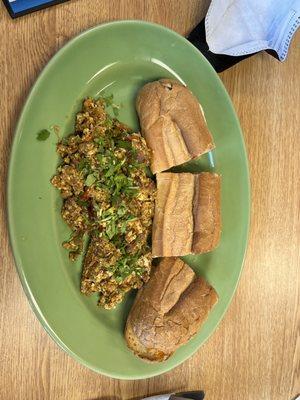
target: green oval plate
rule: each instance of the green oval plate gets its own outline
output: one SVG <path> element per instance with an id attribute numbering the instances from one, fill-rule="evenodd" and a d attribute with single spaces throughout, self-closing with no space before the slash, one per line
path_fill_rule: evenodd
<path id="1" fill-rule="evenodd" d="M 17 127 L 11 155 L 8 183 L 8 201 L 9 223 L 11 242 L 20 279 L 33 309 L 45 329 L 60 346 L 78 361 L 97 372 L 113 377 L 127 379 L 140 379 L 160 374 L 171 369 L 191 356 L 216 328 L 231 300 L 241 272 L 246 245 L 249 221 L 249 178 L 244 144 L 238 121 L 228 95 L 216 73 L 203 56 L 185 39 L 174 32 L 158 25 L 137 21 L 122 21 L 102 25 L 85 32 L 73 39 L 55 55 L 43 71 L 34 86 L 26 102 Z M 36 137 L 38 132 L 44 128 L 53 130 L 53 125 L 59 127 L 61 136 L 72 133 L 75 113 L 79 110 L 83 97 L 113 94 L 116 103 L 122 104 L 119 119 L 138 130 L 138 124 L 134 103 L 137 91 L 145 82 L 164 77 L 174 77 L 186 83 L 201 102 L 216 143 L 216 150 L 184 168 L 191 171 L 214 170 L 222 175 L 222 209 L 223 229 L 221 243 L 215 251 L 206 255 L 185 257 L 186 261 L 200 274 L 204 275 L 219 293 L 219 301 L 201 330 L 189 343 L 181 347 L 168 361 L 158 364 L 148 364 L 135 357 L 127 348 L 123 336 L 124 323 L 135 293 L 129 294 L 123 304 L 113 311 L 106 311 L 96 307 L 97 297 L 84 297 L 79 291 L 81 260 L 72 265 L 60 243 L 71 234 L 60 218 L 61 201 L 58 193 L 49 183 L 59 161 L 55 151 L 56 136 L 53 132 L 46 141 L 38 141 Z"/>

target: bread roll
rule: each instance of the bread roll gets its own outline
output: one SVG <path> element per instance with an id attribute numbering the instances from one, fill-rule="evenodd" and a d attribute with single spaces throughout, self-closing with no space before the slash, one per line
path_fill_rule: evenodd
<path id="1" fill-rule="evenodd" d="M 163 79 L 146 84 L 137 95 L 136 106 L 140 121 L 141 129 L 148 145 L 152 150 L 152 158 L 151 169 L 154 174 L 158 172 L 164 171 L 174 166 L 182 164 L 211 150 L 215 147 L 212 136 L 208 129 L 203 111 L 197 99 L 188 88 L 177 81 L 170 79 Z"/>
<path id="2" fill-rule="evenodd" d="M 214 289 L 201 277 L 197 277 L 191 268 L 181 260 L 177 258 L 164 258 L 156 268 L 147 284 L 139 290 L 133 306 L 128 317 L 125 330 L 125 337 L 128 346 L 136 355 L 145 360 L 158 362 L 163 361 L 170 357 L 177 348 L 184 344 L 198 332 L 218 298 Z"/>
<path id="3" fill-rule="evenodd" d="M 209 252 L 215 248 L 219 242 L 221 231 L 220 200 L 220 192 L 221 180 L 219 174 L 204 172 L 199 174 L 183 173 L 161 173 L 157 174 L 157 195 L 153 225 L 152 236 L 152 257 L 161 257 L 182 256 L 190 254 L 197 254 Z"/>

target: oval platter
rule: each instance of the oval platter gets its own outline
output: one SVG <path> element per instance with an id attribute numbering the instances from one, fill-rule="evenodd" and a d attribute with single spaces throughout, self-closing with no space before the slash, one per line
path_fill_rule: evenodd
<path id="1" fill-rule="evenodd" d="M 98 26 L 79 35 L 64 46 L 48 63 L 34 85 L 24 107 L 17 126 L 11 154 L 8 182 L 8 215 L 11 243 L 18 272 L 24 289 L 35 313 L 46 330 L 58 345 L 78 361 L 95 371 L 112 377 L 126 379 L 140 379 L 160 374 L 171 369 L 191 356 L 216 328 L 230 303 L 238 282 L 242 267 L 247 241 L 249 223 L 250 189 L 246 152 L 239 123 L 229 97 L 217 74 L 199 51 L 184 38 L 172 31 L 161 26 L 140 21 L 119 21 Z M 37 133 L 43 129 L 55 130 L 61 137 L 71 133 L 74 126 L 74 119 L 84 97 L 113 94 L 115 102 L 122 105 L 118 118 L 135 129 L 139 129 L 134 103 L 137 91 L 146 82 L 165 77 L 173 77 L 187 84 L 200 101 L 204 109 L 209 127 L 214 137 L 216 150 L 185 166 L 182 170 L 195 172 L 209 170 L 222 174 L 222 237 L 219 247 L 209 254 L 185 257 L 186 262 L 213 285 L 219 294 L 219 301 L 201 330 L 189 343 L 183 346 L 167 361 L 159 364 L 148 364 L 138 359 L 127 348 L 122 334 L 127 314 L 134 298 L 134 293 L 129 294 L 121 305 L 111 312 L 97 308 L 97 297 L 86 297 L 80 294 L 81 259 L 74 263 L 69 262 L 67 253 L 60 244 L 69 237 L 70 231 L 60 218 L 61 200 L 59 194 L 49 183 L 59 162 L 55 149 L 57 138 L 53 132 L 46 141 L 37 141 Z"/>

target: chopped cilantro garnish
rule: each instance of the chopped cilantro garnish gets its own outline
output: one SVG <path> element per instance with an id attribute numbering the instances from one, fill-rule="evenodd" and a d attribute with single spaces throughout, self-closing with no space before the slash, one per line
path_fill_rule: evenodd
<path id="1" fill-rule="evenodd" d="M 111 239 L 115 236 L 117 232 L 117 228 L 114 220 L 112 220 L 106 229 L 106 233 L 109 239 Z"/>
<path id="2" fill-rule="evenodd" d="M 85 181 L 85 185 L 87 186 L 91 186 L 95 183 L 97 179 L 94 174 L 90 174 L 86 177 Z"/>
<path id="3" fill-rule="evenodd" d="M 77 202 L 77 204 L 83 207 L 87 207 L 89 204 L 90 203 L 86 200 L 84 200 L 78 199 Z"/>
<path id="4" fill-rule="evenodd" d="M 83 160 L 79 160 L 81 161 L 79 162 L 77 167 L 79 171 L 83 171 L 84 169 L 89 168 L 89 165 L 88 160 L 84 159 L 81 159 Z"/>
<path id="5" fill-rule="evenodd" d="M 109 177 L 113 175 L 116 169 L 117 168 L 113 165 L 111 165 L 105 174 L 105 177 Z"/>
<path id="6" fill-rule="evenodd" d="M 117 117 L 119 114 L 119 107 L 115 105 L 112 105 L 113 112 L 115 117 Z"/>
<path id="7" fill-rule="evenodd" d="M 46 129 L 44 129 L 40 131 L 37 135 L 37 140 L 42 141 L 44 141 L 49 138 L 50 134 L 50 131 Z"/>
<path id="8" fill-rule="evenodd" d="M 110 95 L 109 95 L 105 97 L 103 97 L 103 99 L 107 107 L 111 106 L 113 103 L 113 94 L 112 94 Z"/>
<path id="9" fill-rule="evenodd" d="M 120 140 L 117 141 L 117 146 L 121 148 L 128 149 L 132 149 L 132 145 L 130 141 Z"/>

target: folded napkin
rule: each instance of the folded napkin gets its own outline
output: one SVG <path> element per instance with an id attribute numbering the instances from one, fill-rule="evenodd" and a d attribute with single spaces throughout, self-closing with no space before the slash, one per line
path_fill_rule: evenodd
<path id="1" fill-rule="evenodd" d="M 214 53 L 235 56 L 241 56 L 268 49 L 275 50 L 280 60 L 284 61 L 287 56 L 290 43 L 293 36 L 300 24 L 300 0 L 212 0 L 205 21 L 206 38 L 210 51 Z"/>

